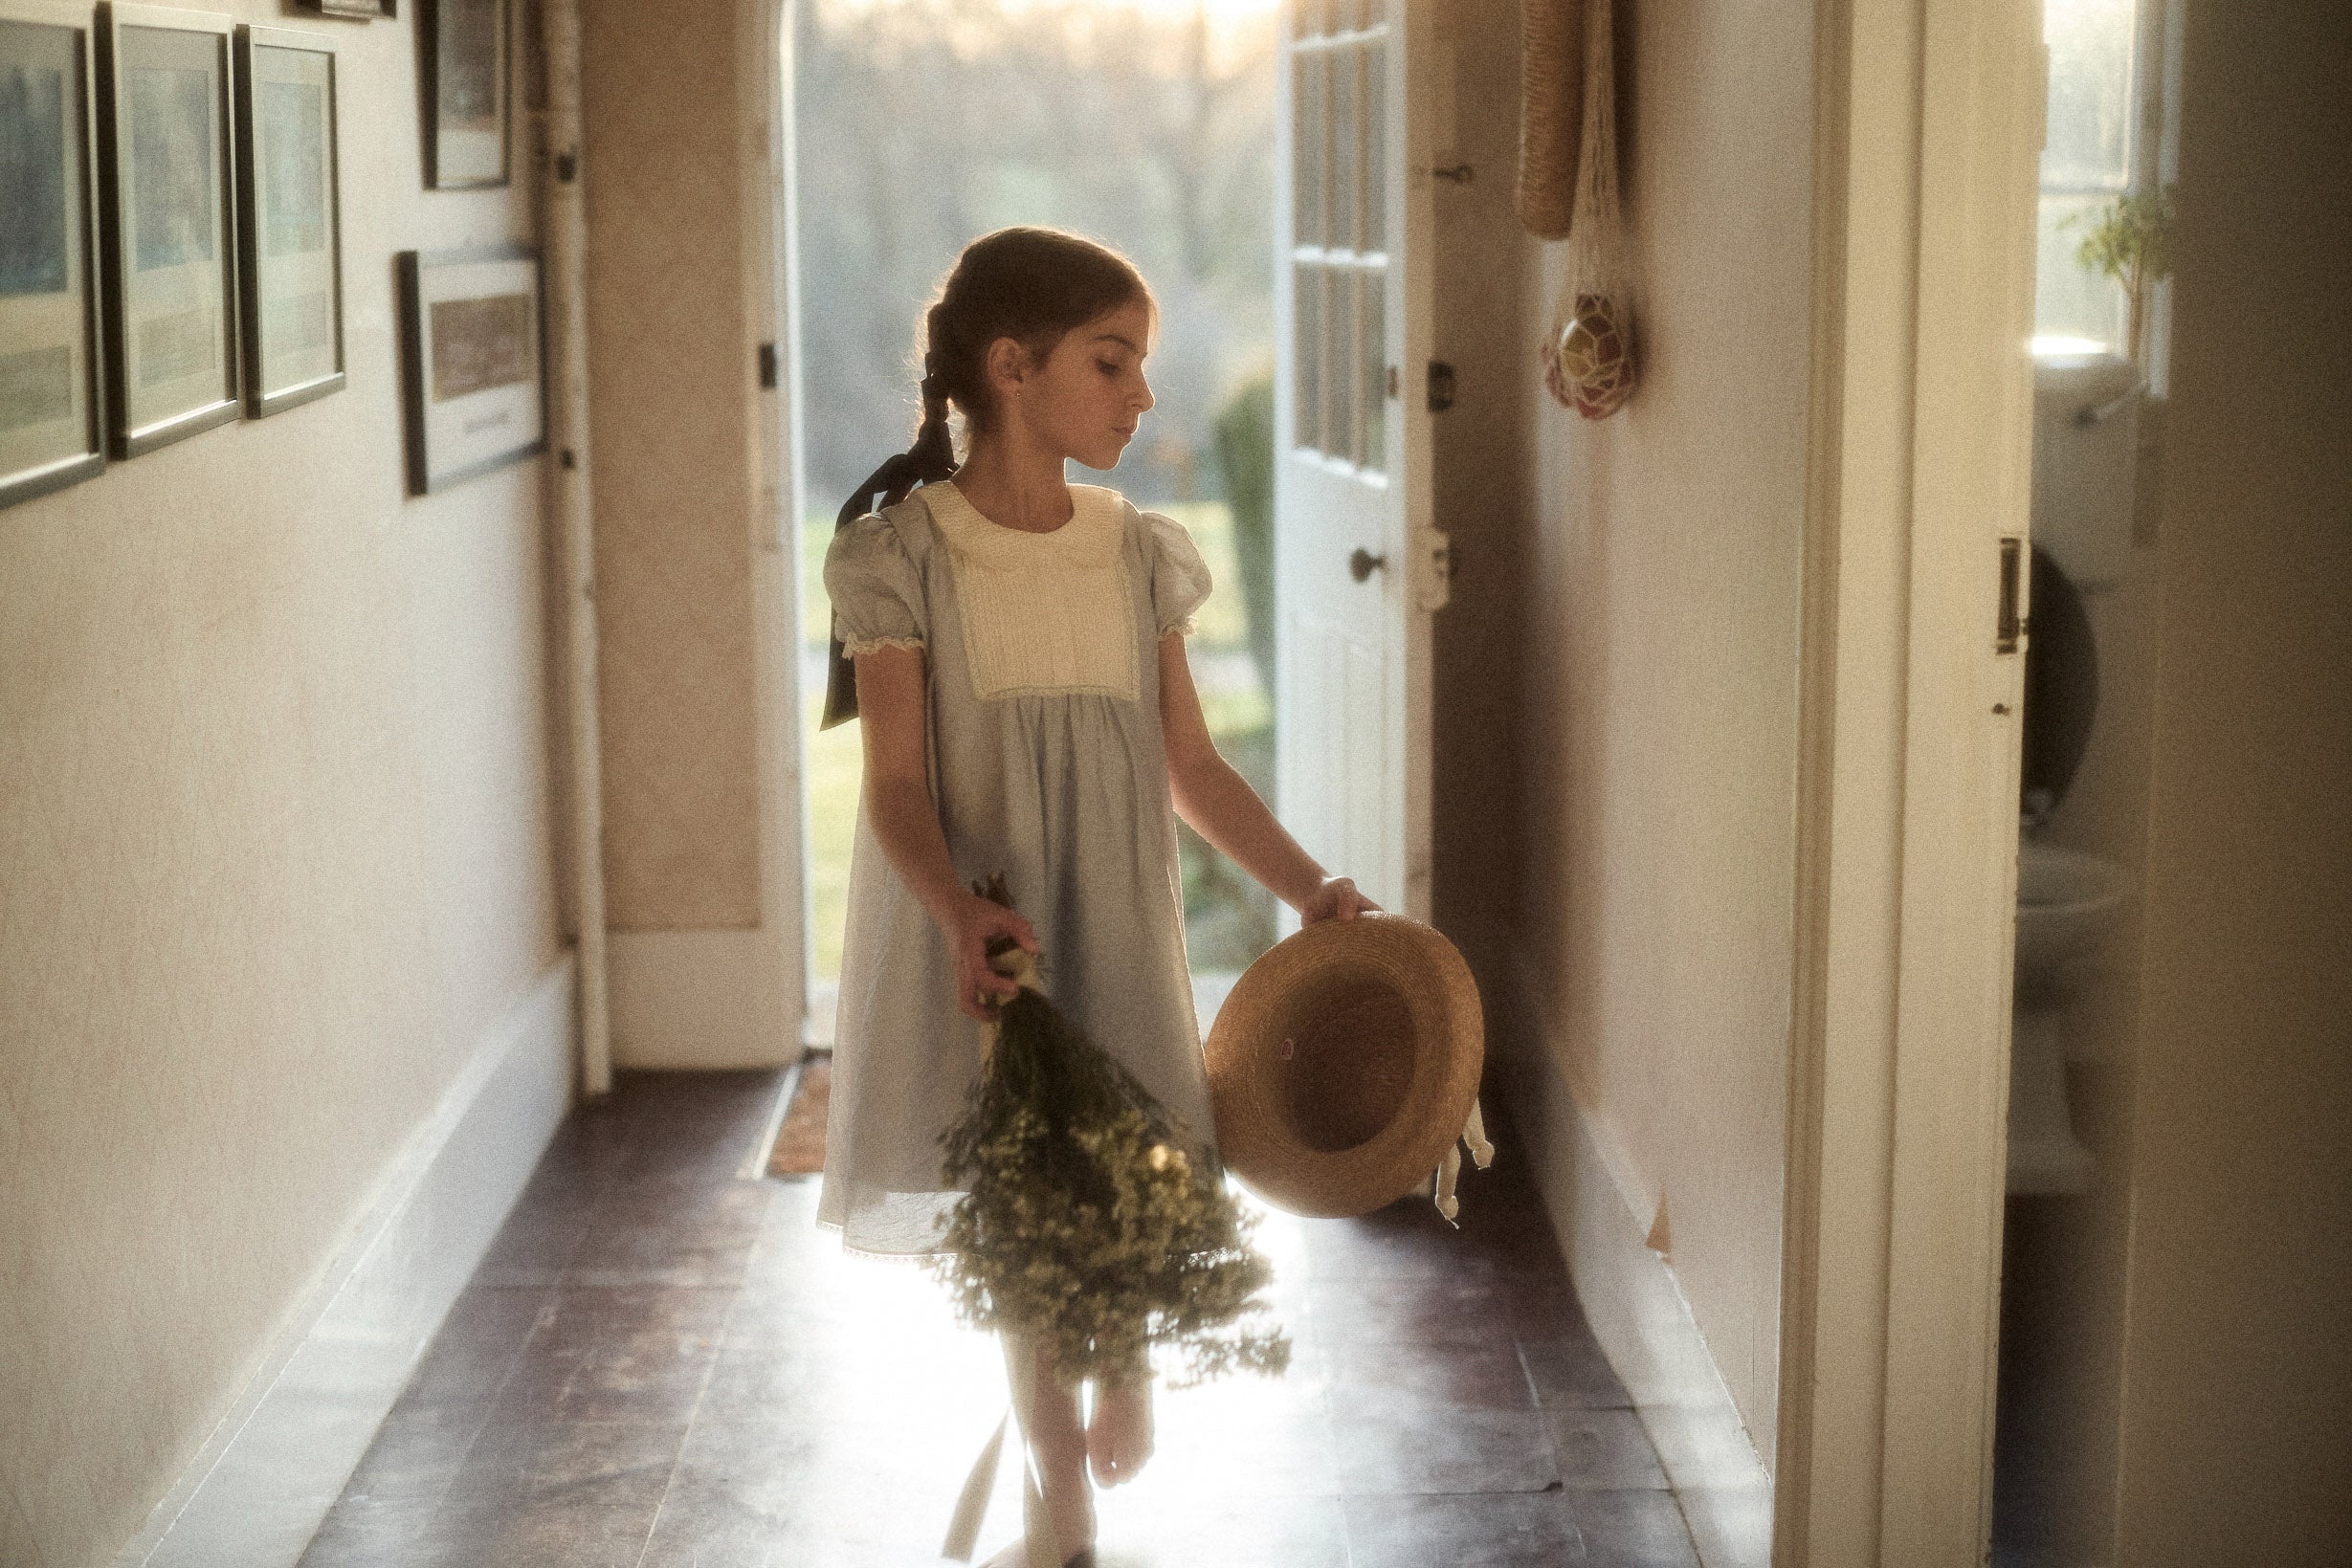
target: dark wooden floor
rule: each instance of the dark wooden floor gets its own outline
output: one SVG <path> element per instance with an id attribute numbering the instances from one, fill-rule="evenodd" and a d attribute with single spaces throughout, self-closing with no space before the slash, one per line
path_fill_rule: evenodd
<path id="1" fill-rule="evenodd" d="M 937 1286 L 918 1267 L 849 1257 L 812 1224 L 816 1183 L 736 1177 L 770 1109 L 777 1074 L 624 1075 L 612 1097 L 570 1118 L 303 1559 L 307 1568 L 881 1568 L 933 1561 L 965 1470 L 1005 1407 L 1004 1373 L 994 1340 L 956 1328 Z M 1464 1174 L 1464 1228 L 1453 1232 L 1419 1200 L 1349 1223 L 1266 1216 L 1258 1238 L 1277 1262 L 1279 1307 L 1297 1348 L 1287 1379 L 1234 1380 L 1160 1395 L 1158 1454 L 1138 1481 L 1098 1495 L 1102 1568 L 1403 1568 L 1587 1563 L 1614 1568 L 1697 1568 L 1652 1446 L 1583 1322 L 1548 1223 L 1504 1125 L 1495 1169 Z M 980 1545 L 985 1557 L 1018 1529 L 1019 1504 L 1007 1465 Z"/>

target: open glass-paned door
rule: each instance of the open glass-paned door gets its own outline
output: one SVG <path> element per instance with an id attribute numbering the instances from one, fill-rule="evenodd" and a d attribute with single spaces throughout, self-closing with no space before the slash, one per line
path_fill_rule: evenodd
<path id="1" fill-rule="evenodd" d="M 1276 479 L 1277 788 L 1282 818 L 1317 858 L 1387 908 L 1427 920 L 1431 912 L 1431 619 L 1445 595 L 1443 540 L 1431 527 L 1429 395 L 1431 204 L 1423 121 L 1409 106 L 1424 99 L 1427 49 L 1413 46 L 1414 30 L 1429 27 L 1429 0 L 1290 0 L 1284 19 L 1277 127 Z"/>

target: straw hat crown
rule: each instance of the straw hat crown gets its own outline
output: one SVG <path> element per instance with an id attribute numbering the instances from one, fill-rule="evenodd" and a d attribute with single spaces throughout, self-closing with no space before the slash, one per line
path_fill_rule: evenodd
<path id="1" fill-rule="evenodd" d="M 1242 975 L 1216 1016 L 1204 1047 L 1219 1147 L 1226 1167 L 1269 1204 L 1306 1217 L 1345 1217 L 1365 1213 L 1403 1196 L 1436 1170 L 1474 1110 L 1483 1057 L 1483 1018 L 1475 982 L 1457 950 L 1435 929 L 1402 916 L 1368 912 L 1349 920 L 1331 919 L 1308 925 L 1263 955 Z"/>

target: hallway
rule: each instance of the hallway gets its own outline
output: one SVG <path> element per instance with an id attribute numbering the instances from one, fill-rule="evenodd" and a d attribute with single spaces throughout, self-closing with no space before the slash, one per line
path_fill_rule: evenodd
<path id="1" fill-rule="evenodd" d="M 922 1270 L 843 1257 L 834 1237 L 812 1226 L 817 1183 L 739 1177 L 766 1122 L 779 1073 L 623 1073 L 611 1098 L 573 1113 L 303 1559 L 304 1568 L 527 1568 L 535 1563 L 638 1568 L 878 1568 L 933 1561 L 958 1485 L 1003 1409 L 1004 1380 L 992 1340 L 959 1329 Z M 1511 1127 L 1496 1125 L 1496 1167 L 1466 1176 L 1458 1234 L 1417 1199 L 1356 1222 L 1306 1222 L 1269 1213 L 1257 1236 L 1277 1266 L 1277 1307 L 1296 1343 L 1293 1372 L 1279 1383 L 1239 1380 L 1161 1396 L 1158 1455 L 1135 1484 L 1098 1495 L 1102 1568 L 1697 1567 L 1652 1446 L 1584 1323 Z M 1008 1539 L 1020 1515 L 1014 1470 L 1005 1466 L 980 1543 L 983 1557 Z"/>

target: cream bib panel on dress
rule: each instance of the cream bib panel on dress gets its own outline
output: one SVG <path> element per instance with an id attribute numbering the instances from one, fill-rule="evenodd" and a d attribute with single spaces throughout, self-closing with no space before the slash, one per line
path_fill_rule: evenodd
<path id="1" fill-rule="evenodd" d="M 1074 516 L 1058 529 L 1038 534 L 997 524 L 979 512 L 949 481 L 939 481 L 920 491 L 950 550 L 967 662 L 976 693 L 985 699 L 1025 695 L 1093 693 L 1138 701 L 1140 683 L 1133 592 L 1123 544 L 1123 503 L 1116 492 L 1097 486 L 1071 485 Z"/>

